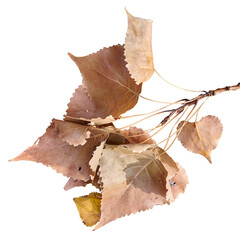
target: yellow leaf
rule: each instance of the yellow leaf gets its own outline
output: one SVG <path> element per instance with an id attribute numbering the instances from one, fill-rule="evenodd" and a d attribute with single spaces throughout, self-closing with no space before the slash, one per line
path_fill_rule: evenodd
<path id="1" fill-rule="evenodd" d="M 101 201 L 102 195 L 99 193 L 93 192 L 88 195 L 76 198 L 74 198 L 74 201 L 76 205 L 79 212 L 81 218 L 83 222 L 86 226 L 90 227 L 94 225 L 100 220 L 101 212 Z"/>

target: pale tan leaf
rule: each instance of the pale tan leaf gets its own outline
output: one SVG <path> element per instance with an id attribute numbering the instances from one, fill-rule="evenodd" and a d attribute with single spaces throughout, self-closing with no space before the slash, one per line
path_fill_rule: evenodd
<path id="1" fill-rule="evenodd" d="M 146 150 L 154 147 L 156 145 L 146 144 L 125 144 L 127 145 L 123 145 L 130 150 L 135 153 L 140 153 L 146 151 Z"/>
<path id="2" fill-rule="evenodd" d="M 106 118 L 103 119 L 99 117 L 97 118 L 85 119 L 87 118 L 77 118 L 65 115 L 64 118 L 65 120 L 77 123 L 78 123 L 82 124 L 81 123 L 85 124 L 88 123 L 92 125 L 104 125 L 109 124 L 115 121 L 115 120 L 111 115 L 106 117 Z"/>
<path id="3" fill-rule="evenodd" d="M 181 141 L 182 145 L 190 151 L 199 154 L 203 155 L 211 164 L 211 151 L 216 148 L 218 141 L 220 138 L 222 133 L 223 127 L 220 121 L 217 117 L 209 115 L 203 118 L 198 122 L 188 122 L 184 121 L 180 122 L 177 128 L 178 130 L 182 129 L 178 137 L 179 140 Z"/>
<path id="4" fill-rule="evenodd" d="M 83 57 L 76 57 L 69 53 L 69 55 L 81 71 L 83 78 L 83 86 L 80 86 L 73 95 L 69 104 L 68 105 L 67 116 L 77 118 L 93 119 L 99 117 L 103 119 L 111 115 L 116 118 L 128 110 L 134 107 L 138 101 L 138 97 L 141 91 L 141 85 L 137 85 L 130 75 L 126 66 L 124 55 L 124 49 L 122 45 L 117 45 L 109 48 L 105 48 L 93 54 Z"/>
<path id="5" fill-rule="evenodd" d="M 125 55 L 127 63 L 127 67 L 130 73 L 135 80 L 137 84 L 143 83 L 148 80 L 152 76 L 154 72 L 154 68 L 152 50 L 152 21 L 140 18 L 134 17 L 126 10 L 128 17 L 128 28 L 124 46 L 125 48 Z"/>
<path id="6" fill-rule="evenodd" d="M 99 165 L 99 162 L 103 149 L 106 142 L 106 140 L 104 141 L 102 141 L 99 146 L 98 145 L 92 155 L 92 157 L 89 162 L 90 167 L 94 174 L 96 173 L 97 166 Z"/>
<path id="7" fill-rule="evenodd" d="M 117 218 L 151 208 L 157 204 L 162 204 L 166 203 L 166 193 L 167 191 L 166 186 L 167 172 L 161 162 L 154 156 L 153 152 L 147 150 L 141 153 L 135 153 L 123 146 L 119 146 L 114 148 L 112 147 L 104 149 L 100 161 L 100 175 L 103 186 L 102 198 L 101 217 L 100 221 L 96 227 L 96 229 Z"/>
<path id="8" fill-rule="evenodd" d="M 101 194 L 99 193 L 93 192 L 86 196 L 78 197 L 79 198 L 74 198 L 74 201 L 76 205 L 80 216 L 83 222 L 86 226 L 90 227 L 94 225 L 99 221 L 101 214 Z"/>

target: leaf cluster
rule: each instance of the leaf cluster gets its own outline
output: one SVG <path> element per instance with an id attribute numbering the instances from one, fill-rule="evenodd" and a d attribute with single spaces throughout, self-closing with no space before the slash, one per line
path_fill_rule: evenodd
<path id="1" fill-rule="evenodd" d="M 128 29 L 124 45 L 116 45 L 83 57 L 77 57 L 69 53 L 71 58 L 80 70 L 82 77 L 82 84 L 74 92 L 63 120 L 53 119 L 46 131 L 34 144 L 11 161 L 27 160 L 37 162 L 49 166 L 69 179 L 64 188 L 68 190 L 74 187 L 83 187 L 89 184 L 95 186 L 98 192 L 73 199 L 81 217 L 86 226 L 92 226 L 96 224 L 96 229 L 120 217 L 149 209 L 156 205 L 169 204 L 181 193 L 185 190 L 188 180 L 184 169 L 169 156 L 166 151 L 160 148 L 147 132 L 139 128 L 133 127 L 123 130 L 117 129 L 114 125 L 114 121 L 120 118 L 122 114 L 131 109 L 137 104 L 142 88 L 142 84 L 152 76 L 155 70 L 153 62 L 152 47 L 152 21 L 135 17 L 127 12 L 128 20 Z M 181 121 L 177 128 L 179 139 L 188 150 L 202 155 L 210 161 L 210 153 L 216 146 L 222 131 L 222 125 L 216 117 L 208 116 L 197 122 Z M 166 123 L 162 120 L 162 125 Z"/>

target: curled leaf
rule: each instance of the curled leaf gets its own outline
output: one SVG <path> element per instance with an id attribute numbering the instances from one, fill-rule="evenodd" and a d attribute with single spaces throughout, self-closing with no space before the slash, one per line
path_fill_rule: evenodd
<path id="1" fill-rule="evenodd" d="M 73 122 L 83 124 L 101 125 L 106 125 L 111 123 L 115 121 L 115 119 L 111 116 L 109 116 L 103 119 L 99 117 L 97 118 L 92 118 L 88 119 L 84 118 L 77 118 L 65 115 L 64 118 L 64 120 Z"/>
<path id="2" fill-rule="evenodd" d="M 68 106 L 67 115 L 68 116 L 76 118 L 81 118 L 90 119 L 99 117 L 103 119 L 111 115 L 114 119 L 135 106 L 138 100 L 139 93 L 141 92 L 141 85 L 136 85 L 135 81 L 131 77 L 128 71 L 124 57 L 124 49 L 122 45 L 116 45 L 109 48 L 105 48 L 93 54 L 83 57 L 76 57 L 69 53 L 69 55 L 81 71 L 83 78 L 83 85 L 79 87 L 74 94 Z"/>
<path id="3" fill-rule="evenodd" d="M 92 157 L 89 162 L 90 167 L 94 174 L 95 175 L 97 168 L 99 164 L 99 162 L 104 146 L 106 141 L 102 141 L 99 146 L 98 145 L 92 155 Z"/>
<path id="4" fill-rule="evenodd" d="M 137 84 L 143 83 L 148 80 L 152 76 L 154 72 L 154 68 L 152 50 L 152 21 L 140 18 L 134 17 L 126 10 L 128 17 L 128 28 L 124 46 L 125 48 L 125 55 L 127 63 L 127 67 L 130 73 L 135 80 Z"/>
<path id="5" fill-rule="evenodd" d="M 216 148 L 218 141 L 220 138 L 222 133 L 223 127 L 220 121 L 217 117 L 209 115 L 200 120 L 199 122 L 188 122 L 184 121 L 180 122 L 177 128 L 179 130 L 181 130 L 178 139 L 181 141 L 182 145 L 190 151 L 202 155 L 211 163 L 211 151 Z"/>
<path id="6" fill-rule="evenodd" d="M 90 227 L 94 225 L 99 221 L 101 214 L 101 194 L 99 193 L 93 192 L 89 194 L 89 195 L 76 198 L 74 198 L 74 201 L 76 205 L 80 216 L 83 222 L 86 226 Z"/>
<path id="7" fill-rule="evenodd" d="M 186 186 L 189 182 L 188 181 L 188 177 L 187 177 L 185 169 L 183 168 L 178 164 L 177 163 L 179 171 L 171 178 L 169 180 L 171 192 L 174 201 L 177 198 L 180 193 L 184 193 Z"/>
<path id="8" fill-rule="evenodd" d="M 117 147 L 112 147 L 104 149 L 100 161 L 100 176 L 103 184 L 101 218 L 96 228 L 98 228 L 117 218 L 151 208 L 157 204 L 162 204 L 166 203 L 166 191 L 167 193 L 166 184 L 167 172 L 161 162 L 156 158 L 152 152 L 147 150 L 140 153 L 135 153 L 123 146 L 119 146 Z"/>
<path id="9" fill-rule="evenodd" d="M 88 184 L 92 182 L 89 180 L 86 182 L 82 180 L 74 180 L 73 178 L 69 178 L 68 182 L 65 184 L 64 189 L 66 191 L 67 191 L 75 187 L 79 187 L 83 186 L 84 187 Z"/>

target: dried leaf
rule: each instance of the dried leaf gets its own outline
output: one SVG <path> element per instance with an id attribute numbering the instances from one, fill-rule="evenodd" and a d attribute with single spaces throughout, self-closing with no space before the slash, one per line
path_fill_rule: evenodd
<path id="1" fill-rule="evenodd" d="M 119 147 L 112 148 L 112 147 L 104 149 L 100 161 L 100 175 L 103 184 L 101 218 L 99 223 L 95 229 L 96 229 L 117 218 L 151 208 L 157 204 L 162 204 L 166 203 L 166 191 L 167 193 L 166 184 L 167 172 L 161 162 L 157 159 L 155 157 L 152 151 L 147 150 L 141 153 L 135 153 L 123 146 L 117 146 Z"/>
<path id="2" fill-rule="evenodd" d="M 147 144 L 126 144 L 128 145 L 123 145 L 130 150 L 135 153 L 140 153 L 146 151 L 146 150 L 151 148 L 154 146 Z"/>
<path id="3" fill-rule="evenodd" d="M 83 146 L 79 145 L 80 146 L 75 147 L 62 140 L 60 136 L 67 136 L 60 130 L 65 130 L 59 122 L 60 121 L 54 119 L 51 124 L 46 131 L 46 133 L 41 137 L 37 143 L 25 150 L 25 151 L 11 161 L 28 160 L 37 162 L 43 164 L 47 166 L 50 166 L 58 172 L 63 174 L 64 176 L 71 177 L 74 179 L 87 181 L 89 179 L 90 171 L 89 161 L 96 146 L 106 139 L 107 135 L 102 135 L 87 139 L 87 142 Z M 68 137 L 68 141 L 71 141 L 71 133 Z M 61 129 L 57 126 L 61 125 Z M 73 140 L 75 136 L 73 132 Z"/>
<path id="4" fill-rule="evenodd" d="M 184 193 L 186 186 L 189 182 L 188 183 L 188 178 L 184 169 L 178 164 L 177 163 L 179 171 L 177 172 L 175 176 L 170 179 L 169 180 L 170 185 L 171 189 L 171 193 L 174 201 L 177 198 L 180 193 Z"/>
<path id="5" fill-rule="evenodd" d="M 88 184 L 92 182 L 90 180 L 86 182 L 82 180 L 74 180 L 73 178 L 69 178 L 68 182 L 65 184 L 64 189 L 66 191 L 67 191 L 75 187 L 79 187 L 82 186 L 84 187 Z"/>
<path id="6" fill-rule="evenodd" d="M 67 113 L 67 117 L 69 117 L 74 118 L 78 120 L 77 122 L 79 122 L 79 118 L 91 119 L 97 117 L 96 108 L 94 103 L 90 98 L 86 92 L 86 91 L 82 85 L 80 85 L 75 91 L 68 105 Z M 73 120 L 71 119 L 70 119 L 71 121 Z"/>
<path id="7" fill-rule="evenodd" d="M 87 123 L 94 125 L 104 125 L 109 124 L 115 121 L 115 119 L 111 116 L 109 116 L 103 119 L 98 117 L 99 118 L 93 118 L 89 119 L 83 118 L 78 118 L 72 117 L 66 115 L 64 116 L 64 120 L 65 120 L 77 123 L 84 124 L 89 124 Z"/>
<path id="8" fill-rule="evenodd" d="M 93 54 L 83 57 L 76 57 L 71 54 L 69 54 L 80 70 L 83 77 L 83 85 L 78 88 L 74 94 L 68 106 L 67 115 L 68 116 L 76 118 L 81 118 L 90 119 L 99 117 L 103 119 L 111 115 L 115 118 L 135 106 L 138 100 L 139 93 L 141 92 L 141 85 L 137 86 L 135 82 L 131 77 L 128 71 L 124 57 L 124 48 L 120 45 L 116 45 L 109 48 L 105 48 Z"/>
<path id="9" fill-rule="evenodd" d="M 124 46 L 125 48 L 125 55 L 127 63 L 127 67 L 130 73 L 135 80 L 137 84 L 143 83 L 148 80 L 152 76 L 154 72 L 154 68 L 152 50 L 152 21 L 140 18 L 134 17 L 126 10 L 128 17 L 128 28 Z"/>
<path id="10" fill-rule="evenodd" d="M 125 129 L 122 133 L 131 145 L 132 144 L 156 144 L 156 143 L 152 138 L 151 140 L 151 136 L 142 129 L 141 128 L 133 127 L 128 128 L 130 129 Z"/>
<path id="11" fill-rule="evenodd" d="M 80 216 L 83 222 L 86 226 L 90 227 L 94 225 L 99 221 L 101 214 L 101 194 L 99 193 L 93 192 L 88 195 L 82 197 L 74 198 L 74 201 L 76 205 Z"/>
<path id="12" fill-rule="evenodd" d="M 119 130 L 114 127 L 114 125 L 106 127 L 103 129 L 108 132 L 109 136 L 106 143 L 109 144 L 113 145 L 117 145 L 126 144 L 127 142 L 127 141 L 124 135 Z"/>
<path id="13" fill-rule="evenodd" d="M 85 144 L 87 141 L 86 139 L 90 138 L 91 132 L 87 129 L 90 127 L 79 124 L 63 121 L 58 120 L 54 120 L 55 124 L 56 124 L 58 129 L 59 129 L 59 138 L 71 145 L 76 146 L 81 145 L 81 146 Z"/>
<path id="14" fill-rule="evenodd" d="M 90 126 L 83 125 L 66 121 L 57 120 L 53 120 L 56 125 L 59 131 L 59 136 L 62 140 L 67 142 L 69 144 L 75 146 L 81 145 L 83 146 L 87 141 L 90 137 L 93 138 L 97 138 L 101 140 L 102 139 L 106 139 L 108 135 L 108 133 L 102 129 Z"/>
<path id="15" fill-rule="evenodd" d="M 220 139 L 222 132 L 223 127 L 220 121 L 217 117 L 209 115 L 203 118 L 198 122 L 188 122 L 184 121 L 180 122 L 177 128 L 178 130 L 182 128 L 182 129 L 178 137 L 179 140 L 181 141 L 182 145 L 190 151 L 199 154 L 203 155 L 211 164 L 211 151 L 216 148 L 219 139 Z"/>
<path id="16" fill-rule="evenodd" d="M 98 167 L 100 158 L 106 141 L 107 140 L 103 141 L 102 141 L 99 146 L 97 146 L 94 152 L 93 152 L 91 160 L 89 162 L 90 167 L 94 174 L 95 175 L 97 168 Z"/>
<path id="17" fill-rule="evenodd" d="M 164 150 L 159 147 L 155 147 L 151 149 L 154 151 L 155 155 L 161 162 L 164 166 L 168 173 L 167 182 L 166 186 L 168 190 L 166 199 L 170 202 L 172 202 L 177 198 L 180 193 L 184 193 L 186 186 L 188 183 L 188 179 L 184 169 L 169 156 Z"/>

